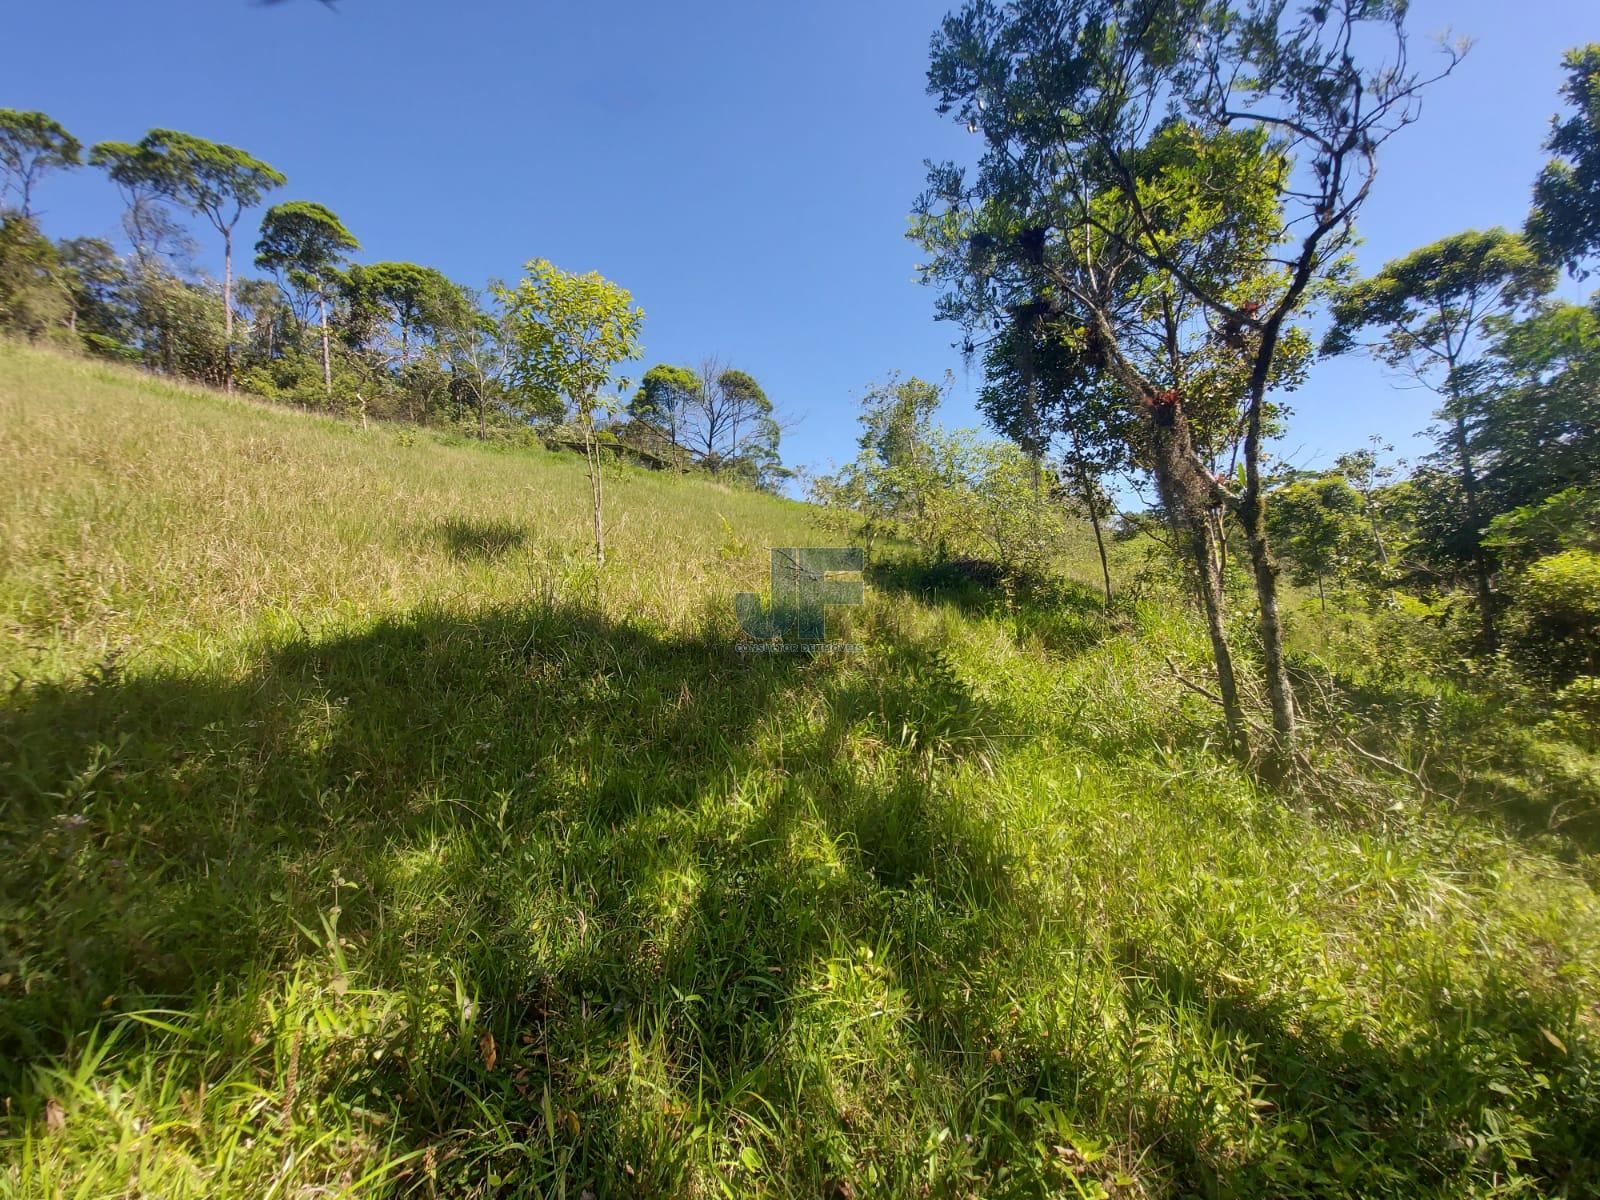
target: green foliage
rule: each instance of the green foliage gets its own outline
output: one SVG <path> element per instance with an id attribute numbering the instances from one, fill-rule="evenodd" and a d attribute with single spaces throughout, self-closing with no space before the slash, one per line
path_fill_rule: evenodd
<path id="1" fill-rule="evenodd" d="M 858 419 L 863 428 L 858 440 L 859 449 L 886 469 L 913 468 L 924 458 L 932 417 L 951 386 L 948 376 L 940 383 L 927 382 L 914 376 L 901 380 L 897 374 L 891 374 L 885 382 L 871 386 L 860 401 L 861 412 Z"/>
<path id="2" fill-rule="evenodd" d="M 525 275 L 516 286 L 496 290 L 506 308 L 515 355 L 513 371 L 519 383 L 535 395 L 566 400 L 581 418 L 592 416 L 606 387 L 627 388 L 627 380 L 613 375 L 617 366 L 640 355 L 639 334 L 644 315 L 625 289 L 593 272 L 581 275 L 565 272 L 542 258 L 527 262 Z"/>
<path id="3" fill-rule="evenodd" d="M 879 537 L 904 535 L 936 547 L 936 540 L 924 540 L 911 531 L 919 526 L 926 509 L 928 488 L 932 483 L 930 441 L 932 434 L 931 418 L 949 386 L 891 374 L 886 381 L 870 386 L 861 401 L 859 451 L 857 458 L 832 476 L 821 477 L 811 482 L 811 498 L 823 509 L 824 521 L 863 543 L 869 555 Z"/>
<path id="4" fill-rule="evenodd" d="M 132 285 L 135 340 L 141 345 L 145 363 L 157 371 L 221 387 L 226 374 L 227 340 L 217 291 L 157 269 L 140 272 Z"/>
<path id="5" fill-rule="evenodd" d="M 413 263 L 387 261 L 363 266 L 359 276 L 359 286 L 365 289 L 366 293 L 388 307 L 403 337 L 409 337 L 412 332 L 430 326 L 441 308 L 449 304 L 455 287 L 438 270 Z"/>
<path id="6" fill-rule="evenodd" d="M 932 46 L 928 85 L 940 108 L 985 141 L 975 173 L 952 161 L 932 166 L 910 232 L 930 255 L 923 277 L 942 286 L 938 312 L 973 332 L 991 330 L 1004 314 L 1036 313 L 1059 326 L 1096 380 L 1117 390 L 1129 414 L 1129 456 L 1150 474 L 1207 612 L 1220 697 L 1235 750 L 1247 755 L 1250 740 L 1222 610 L 1218 508 L 1235 515 L 1253 567 L 1262 667 L 1272 716 L 1264 773 L 1284 775 L 1297 723 L 1264 510 L 1263 443 L 1274 421 L 1268 391 L 1294 385 L 1303 370 L 1310 343 L 1295 322 L 1347 269 L 1356 215 L 1370 192 L 1378 147 L 1410 120 L 1425 79 L 1405 65 L 1404 4 L 1316 5 L 1289 13 L 1281 0 L 1033 0 L 1015 5 L 970 0 L 944 20 Z M 1236 442 L 1243 471 L 1237 483 L 1219 476 L 1216 459 Z"/>
<path id="7" fill-rule="evenodd" d="M 221 233 L 228 237 L 245 209 L 258 204 L 267 192 L 285 184 L 284 174 L 239 148 L 173 130 L 153 129 L 132 148 L 116 143 L 102 143 L 91 150 L 91 161 L 107 166 L 113 180 L 133 186 L 142 185 L 206 218 Z"/>
<path id="8" fill-rule="evenodd" d="M 256 245 L 255 266 L 278 274 L 293 286 L 323 294 L 328 293 L 338 267 L 350 252 L 360 248 L 359 243 L 333 212 L 321 204 L 303 201 L 290 201 L 271 207 L 263 217 L 260 237 Z"/>
<path id="9" fill-rule="evenodd" d="M 1546 261 L 1563 265 L 1581 277 L 1583 262 L 1600 249 L 1600 44 L 1594 43 L 1568 51 L 1563 62 L 1568 75 L 1561 94 L 1574 111 L 1565 117 L 1554 116 L 1545 149 L 1554 154 L 1535 182 L 1533 206 L 1527 222 L 1527 234 Z"/>
<path id="10" fill-rule="evenodd" d="M 97 238 L 76 238 L 61 241 L 56 247 L 65 285 L 72 299 L 75 328 L 82 339 L 103 338 L 114 344 L 125 345 L 131 334 L 129 303 L 130 273 L 109 242 Z"/>
<path id="11" fill-rule="evenodd" d="M 1600 486 L 1566 488 L 1535 504 L 1526 505 L 1499 515 L 1492 521 L 1484 539 L 1510 566 L 1523 566 L 1534 559 L 1569 549 L 1600 551 Z"/>
<path id="12" fill-rule="evenodd" d="M 1559 691 L 1555 698 L 1556 711 L 1552 718 L 1557 734 L 1584 747 L 1592 754 L 1600 755 L 1600 676 L 1578 676 Z"/>
<path id="13" fill-rule="evenodd" d="M 1374 329 L 1379 339 L 1368 348 L 1390 366 L 1408 368 L 1425 380 L 1440 370 L 1446 375 L 1430 385 L 1452 397 L 1466 394 L 1476 381 L 1476 363 L 1470 355 L 1487 319 L 1512 315 L 1550 291 L 1555 277 L 1521 236 L 1497 228 L 1452 235 L 1386 264 L 1378 274 L 1346 289 L 1333 306 L 1334 323 L 1323 341 L 1323 354 L 1337 354 L 1351 351 L 1363 330 Z"/>
<path id="14" fill-rule="evenodd" d="M 1600 476 L 1600 299 L 1599 295 L 1587 305 L 1551 301 L 1542 304 L 1522 320 L 1498 324 L 1485 384 L 1471 404 L 1473 449 L 1483 466 L 1483 481 L 1493 513 L 1536 502 L 1567 487 L 1587 485 Z"/>
<path id="15" fill-rule="evenodd" d="M 692 368 L 657 363 L 645 372 L 638 390 L 628 404 L 628 410 L 631 416 L 656 423 L 668 432 L 670 441 L 676 446 L 678 425 L 683 419 L 698 386 L 698 380 Z"/>
<path id="16" fill-rule="evenodd" d="M 38 231 L 31 219 L 15 212 L 0 216 L 0 331 L 32 341 L 71 342 L 71 335 L 64 329 L 72 312 L 71 298 L 64 284 L 56 250 L 53 244 Z"/>
<path id="17" fill-rule="evenodd" d="M 968 430 L 947 431 L 934 425 L 931 418 L 947 387 L 894 375 L 870 388 L 863 398 L 858 458 L 834 475 L 813 481 L 812 498 L 824 509 L 823 522 L 864 543 L 870 554 L 874 542 L 885 535 L 910 540 L 935 562 L 957 559 L 979 560 L 1011 579 L 1044 574 L 1060 549 L 1062 525 L 1058 499 L 1035 459 L 1011 442 L 984 441 Z"/>
<path id="18" fill-rule="evenodd" d="M 1062 511 L 1036 460 L 1013 443 L 982 440 L 970 431 L 934 429 L 929 433 L 926 460 L 917 473 L 918 514 L 910 529 L 913 539 L 940 558 L 973 558 L 996 564 L 1006 578 L 1043 577 L 1062 547 Z"/>
<path id="19" fill-rule="evenodd" d="M 0 210 L 4 210 L 6 197 L 13 189 L 18 193 L 20 215 L 30 216 L 32 191 L 41 176 L 52 170 L 72 168 L 81 165 L 82 144 L 57 122 L 42 112 L 0 108 Z"/>
<path id="20" fill-rule="evenodd" d="M 1535 656 L 1536 670 L 1547 671 L 1563 683 L 1579 675 L 1600 675 L 1600 552 L 1589 549 L 1572 549 L 1535 560 L 1516 580 L 1511 615 L 1522 648 Z"/>
<path id="21" fill-rule="evenodd" d="M 1453 235 L 1387 264 L 1376 276 L 1348 287 L 1333 306 L 1333 325 L 1323 342 L 1324 353 L 1342 353 L 1357 345 L 1362 331 L 1373 330 L 1378 338 L 1366 346 L 1377 359 L 1404 370 L 1442 396 L 1433 467 L 1456 476 L 1449 494 L 1457 502 L 1433 524 L 1434 555 L 1472 566 L 1480 626 L 1479 649 L 1493 651 L 1498 639 L 1492 563 L 1481 534 L 1495 512 L 1484 478 L 1487 466 L 1478 434 L 1487 426 L 1484 386 L 1494 363 L 1484 346 L 1484 334 L 1509 324 L 1553 287 L 1554 274 L 1522 237 L 1498 228 Z"/>
<path id="22" fill-rule="evenodd" d="M 1332 472 L 1312 478 L 1295 480 L 1271 491 L 1266 515 L 1274 546 L 1289 561 L 1295 581 L 1302 584 L 1316 583 L 1320 591 L 1328 578 L 1340 583 L 1364 568 L 1370 576 L 1375 561 L 1365 500 L 1342 473 Z"/>

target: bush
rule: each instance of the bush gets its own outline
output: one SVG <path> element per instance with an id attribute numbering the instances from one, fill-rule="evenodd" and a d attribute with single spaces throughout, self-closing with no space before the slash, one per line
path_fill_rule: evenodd
<path id="1" fill-rule="evenodd" d="M 6 214 L 0 221 L 0 332 L 35 341 L 53 342 L 58 345 L 69 345 L 77 339 L 65 328 L 71 312 L 71 303 L 53 244 L 41 235 L 31 220 L 16 214 Z"/>
<path id="2" fill-rule="evenodd" d="M 1593 752 L 1600 752 L 1600 676 L 1579 676 L 1556 695 L 1556 713 L 1550 723 L 1555 733 Z"/>
<path id="3" fill-rule="evenodd" d="M 1582 549 L 1572 549 L 1536 560 L 1516 583 L 1510 618 L 1520 648 L 1533 657 L 1530 664 L 1563 683 L 1579 675 L 1600 673 L 1600 553 Z"/>

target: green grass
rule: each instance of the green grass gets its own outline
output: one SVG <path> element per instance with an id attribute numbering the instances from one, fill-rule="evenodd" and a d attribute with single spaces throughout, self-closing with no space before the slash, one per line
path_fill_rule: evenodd
<path id="1" fill-rule="evenodd" d="M 830 630 L 866 653 L 809 658 L 736 655 L 732 594 L 764 583 L 767 546 L 817 542 L 802 506 L 699 482 L 624 471 L 611 480 L 612 562 L 597 576 L 586 557 L 586 484 L 576 461 L 342 425 L 0 345 L 0 671 L 10 683 L 0 711 L 0 1194 L 19 1197 L 668 1196 L 924 1197 L 1593 1194 L 1600 1169 L 1600 904 L 1584 853 L 1351 770 L 1319 796 L 1266 793 L 1214 749 L 1216 716 L 1167 674 L 1169 654 L 1200 672 L 1205 643 L 1175 598 L 1153 594 L 1108 622 L 1087 590 L 1021 603 L 916 588 L 891 569 Z"/>

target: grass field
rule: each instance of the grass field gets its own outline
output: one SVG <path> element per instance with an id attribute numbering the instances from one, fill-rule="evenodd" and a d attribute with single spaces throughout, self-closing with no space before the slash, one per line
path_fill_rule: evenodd
<path id="1" fill-rule="evenodd" d="M 336 424 L 0 344 L 0 1194 L 17 1197 L 652 1196 L 928 1197 L 1593 1195 L 1600 1184 L 1600 870 L 1580 846 L 1457 810 L 1378 773 L 1316 795 L 1266 793 L 1214 749 L 1216 716 L 1167 672 L 1168 655 L 1201 674 L 1205 642 L 1176 598 L 1154 592 L 1107 620 L 1087 588 L 1013 605 L 975 589 L 927 590 L 904 571 L 874 575 L 866 604 L 829 628 L 866 652 L 810 658 L 736 654 L 732 593 L 763 586 L 769 547 L 819 541 L 801 504 L 627 469 L 610 481 L 611 562 L 597 574 L 587 555 L 587 487 L 577 460 Z"/>

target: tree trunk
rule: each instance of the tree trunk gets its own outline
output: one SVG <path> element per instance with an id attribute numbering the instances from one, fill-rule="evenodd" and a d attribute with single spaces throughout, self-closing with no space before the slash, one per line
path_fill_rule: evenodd
<path id="1" fill-rule="evenodd" d="M 1482 543 L 1483 524 L 1480 507 L 1480 490 L 1470 451 L 1465 421 L 1458 397 L 1452 397 L 1456 408 L 1452 439 L 1458 462 L 1467 518 L 1471 526 L 1474 576 L 1480 615 L 1480 647 L 1484 653 L 1492 653 L 1497 649 L 1498 639 L 1491 569 L 1486 549 Z"/>
<path id="2" fill-rule="evenodd" d="M 1295 736 L 1296 714 L 1285 659 L 1281 615 L 1277 595 L 1277 567 L 1272 558 L 1262 516 L 1260 501 L 1258 497 L 1249 502 L 1249 516 L 1242 512 L 1258 604 L 1258 618 L 1262 642 L 1263 671 L 1272 711 L 1274 742 L 1268 764 L 1268 778 L 1281 779 L 1287 772 Z"/>
<path id="3" fill-rule="evenodd" d="M 1199 589 L 1213 655 L 1226 726 L 1232 752 L 1242 755 L 1248 753 L 1248 741 L 1225 624 L 1225 606 L 1220 565 L 1214 550 L 1214 541 L 1208 521 L 1190 519 L 1185 530 L 1191 559 L 1198 573 Z"/>
<path id="4" fill-rule="evenodd" d="M 1106 612 L 1110 612 L 1113 606 L 1114 595 L 1100 517 L 1098 499 L 1093 481 L 1080 469 L 1079 473 L 1080 485 L 1089 514 L 1097 548 L 1098 555 L 1102 571 Z"/>
<path id="5" fill-rule="evenodd" d="M 1325 615 L 1327 610 L 1325 591 L 1324 579 L 1323 575 L 1319 572 L 1318 577 L 1318 585 L 1320 608 L 1321 613 Z"/>
<path id="6" fill-rule="evenodd" d="M 480 388 L 478 395 L 478 421 L 480 441 L 487 441 L 486 424 L 486 396 L 484 390 Z"/>
<path id="7" fill-rule="evenodd" d="M 320 330 L 323 374 L 326 394 L 331 408 L 332 397 L 331 374 L 331 361 L 326 296 L 319 290 L 318 295 L 319 304 Z"/>
<path id="8" fill-rule="evenodd" d="M 230 228 L 224 232 L 225 248 L 225 265 L 223 287 L 224 320 L 225 332 L 225 364 L 224 368 L 225 390 L 231 393 L 234 387 L 234 354 L 233 331 L 234 326 L 232 300 L 232 232 Z"/>
<path id="9" fill-rule="evenodd" d="M 1159 493 L 1178 543 L 1187 553 L 1195 573 L 1200 600 L 1207 627 L 1230 750 L 1242 758 L 1249 753 L 1248 737 L 1226 630 L 1221 568 L 1216 550 L 1208 494 L 1198 477 L 1186 417 L 1174 410 L 1169 427 L 1157 421 L 1152 428 L 1154 451 L 1152 465 Z"/>
<path id="10" fill-rule="evenodd" d="M 1244 449 L 1246 484 L 1237 513 L 1245 534 L 1257 597 L 1263 671 L 1272 713 L 1274 742 L 1266 764 L 1268 779 L 1276 781 L 1286 776 L 1294 747 L 1296 712 L 1285 659 L 1282 624 L 1277 592 L 1278 569 L 1271 555 L 1265 520 L 1260 461 L 1265 384 L 1258 382 L 1251 391 Z"/>
<path id="11" fill-rule="evenodd" d="M 591 488 L 593 531 L 597 564 L 603 567 L 605 560 L 602 487 L 598 447 L 591 417 L 585 419 L 585 442 Z"/>

